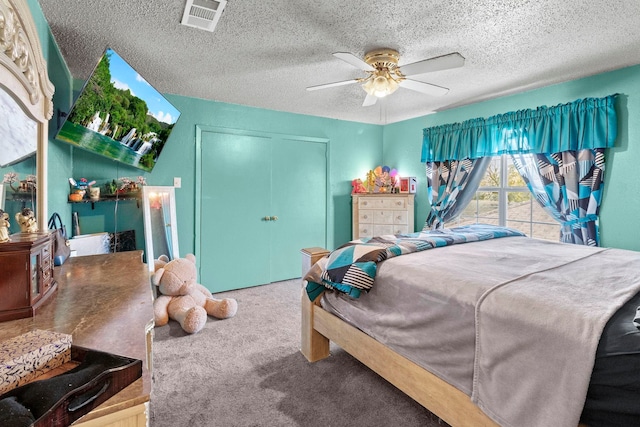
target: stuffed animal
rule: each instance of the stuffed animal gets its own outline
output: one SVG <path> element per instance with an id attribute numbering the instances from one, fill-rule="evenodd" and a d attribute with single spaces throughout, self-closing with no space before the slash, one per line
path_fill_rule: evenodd
<path id="1" fill-rule="evenodd" d="M 29 208 L 25 208 L 21 211 L 16 213 L 15 217 L 20 227 L 22 233 L 38 233 L 38 227 L 35 216 L 34 212 Z"/>
<path id="2" fill-rule="evenodd" d="M 154 318 L 156 326 L 162 326 L 167 324 L 169 319 L 178 321 L 186 333 L 196 333 L 203 328 L 207 320 L 207 315 L 220 319 L 226 319 L 234 316 L 237 311 L 237 300 L 228 298 L 222 299 L 215 299 L 209 290 L 197 282 L 197 270 L 194 255 L 189 254 L 184 258 L 177 258 L 170 261 L 164 255 L 154 262 L 155 271 L 152 277 L 153 284 L 157 286 L 160 294 L 154 301 Z"/>
<path id="3" fill-rule="evenodd" d="M 2 243 L 10 241 L 9 234 L 9 228 L 10 224 L 9 219 L 9 214 L 0 209 L 0 243 Z"/>
<path id="4" fill-rule="evenodd" d="M 353 188 L 352 190 L 352 194 L 367 193 L 367 190 L 364 185 L 361 179 L 357 178 L 359 179 L 356 179 L 352 180 L 351 184 Z"/>

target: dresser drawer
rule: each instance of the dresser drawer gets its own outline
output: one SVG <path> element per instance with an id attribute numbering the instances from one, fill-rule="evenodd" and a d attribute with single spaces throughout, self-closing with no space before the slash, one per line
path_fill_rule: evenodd
<path id="1" fill-rule="evenodd" d="M 359 199 L 359 208 L 362 209 L 407 209 L 406 200 L 402 198 L 369 198 L 365 199 Z"/>
<path id="2" fill-rule="evenodd" d="M 406 225 L 394 225 L 393 228 L 394 230 L 392 234 L 396 235 L 399 234 L 408 234 L 409 232 L 408 226 Z"/>
<path id="3" fill-rule="evenodd" d="M 408 224 L 408 213 L 405 209 L 405 211 L 394 211 L 393 214 L 393 223 L 396 224 Z"/>
<path id="4" fill-rule="evenodd" d="M 392 225 L 370 224 L 361 224 L 359 227 L 359 238 L 367 237 L 371 237 L 383 235 L 408 234 L 408 226 L 404 225 Z"/>
<path id="5" fill-rule="evenodd" d="M 360 224 L 358 229 L 359 235 L 358 233 L 358 238 L 368 237 L 372 237 L 374 236 L 373 232 L 374 228 L 373 224 Z"/>
<path id="6" fill-rule="evenodd" d="M 407 207 L 405 199 L 389 199 L 387 201 L 392 209 L 406 210 Z"/>
<path id="7" fill-rule="evenodd" d="M 374 220 L 374 215 L 375 211 L 373 210 L 360 210 L 359 213 L 358 217 L 359 223 L 364 224 L 372 224 Z"/>
<path id="8" fill-rule="evenodd" d="M 387 210 L 375 210 L 377 211 L 372 211 L 373 213 L 373 223 L 376 224 L 393 224 L 394 212 L 395 211 Z"/>
<path id="9" fill-rule="evenodd" d="M 390 224 L 381 225 L 376 224 L 374 227 L 373 232 L 374 230 L 374 236 L 389 235 L 395 234 L 394 233 L 394 225 Z"/>
<path id="10" fill-rule="evenodd" d="M 359 203 L 358 205 L 360 209 L 390 209 L 394 207 L 394 201 L 387 198 L 377 197 L 371 197 L 369 198 L 363 198 L 359 199 Z"/>
<path id="11" fill-rule="evenodd" d="M 51 256 L 43 253 L 42 255 L 41 253 L 41 268 L 45 270 L 50 269 L 51 265 L 51 260 L 52 262 Z"/>
<path id="12" fill-rule="evenodd" d="M 42 274 L 42 284 L 45 289 L 44 290 L 48 289 L 53 281 L 52 270 L 49 268 L 45 269 L 43 269 Z"/>

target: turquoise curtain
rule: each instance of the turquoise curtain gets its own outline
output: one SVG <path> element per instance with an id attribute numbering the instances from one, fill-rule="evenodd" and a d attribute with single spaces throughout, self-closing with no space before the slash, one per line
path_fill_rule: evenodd
<path id="1" fill-rule="evenodd" d="M 428 199 L 431 205 L 431 209 L 424 224 L 423 231 L 434 229 L 443 228 L 445 223 L 459 216 L 474 196 L 490 162 L 490 156 L 473 160 L 469 159 L 426 163 L 426 172 L 428 191 Z"/>
<path id="2" fill-rule="evenodd" d="M 586 149 L 613 147 L 617 131 L 615 104 L 617 94 L 602 98 L 588 98 L 552 107 L 545 106 L 493 116 L 486 119 L 478 118 L 459 123 L 449 124 L 423 129 L 422 162 L 471 159 L 506 154 L 543 153 L 548 154 Z"/>
<path id="3" fill-rule="evenodd" d="M 427 164 L 428 190 L 432 207 L 426 225 L 431 221 L 436 224 L 454 218 L 446 211 L 460 212 L 466 205 L 463 199 L 456 200 L 455 184 L 449 189 L 441 182 L 429 179 L 429 165 L 450 163 L 510 154 L 532 193 L 547 212 L 561 224 L 561 242 L 599 246 L 598 215 L 604 182 L 604 149 L 613 147 L 617 134 L 617 120 L 615 108 L 617 93 L 603 98 L 587 98 L 549 108 L 545 106 L 493 116 L 486 119 L 478 118 L 462 122 L 423 129 L 422 161 Z M 432 198 L 434 182 L 438 187 L 438 198 Z M 452 200 L 457 203 L 453 209 Z"/>
<path id="4" fill-rule="evenodd" d="M 541 206 L 557 221 L 561 224 L 560 237 L 561 242 L 594 246 L 599 246 L 598 213 L 603 191 L 605 162 L 604 149 L 599 148 L 548 154 L 520 154 L 512 155 L 514 165 L 525 181 L 529 189 Z"/>

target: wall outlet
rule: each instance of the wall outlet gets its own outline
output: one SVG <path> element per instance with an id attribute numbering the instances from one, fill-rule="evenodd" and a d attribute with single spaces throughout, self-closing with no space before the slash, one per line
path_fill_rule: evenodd
<path id="1" fill-rule="evenodd" d="M 174 177 L 173 182 L 173 186 L 176 188 L 181 188 L 181 177 Z"/>

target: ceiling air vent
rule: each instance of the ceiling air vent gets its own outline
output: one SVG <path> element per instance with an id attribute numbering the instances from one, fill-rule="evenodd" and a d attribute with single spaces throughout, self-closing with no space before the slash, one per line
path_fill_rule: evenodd
<path id="1" fill-rule="evenodd" d="M 187 0 L 181 23 L 181 24 L 213 32 L 222 13 L 227 2 L 226 0 L 221 0 L 217 1 L 213 0 Z"/>

